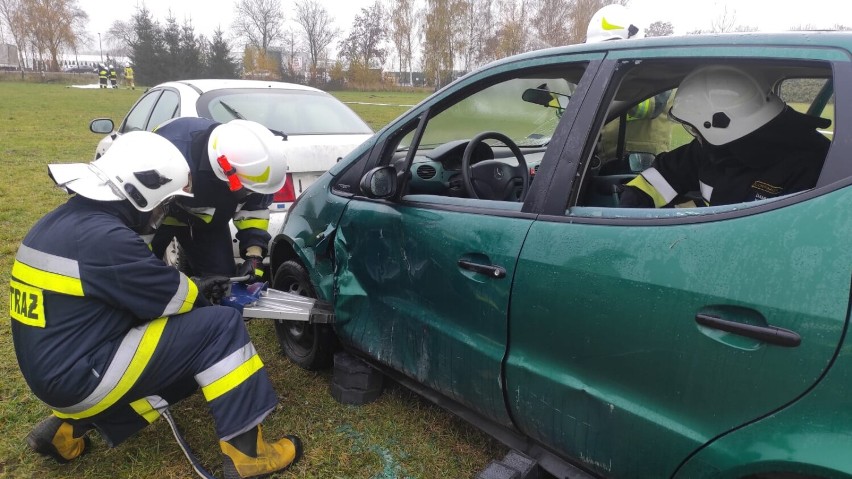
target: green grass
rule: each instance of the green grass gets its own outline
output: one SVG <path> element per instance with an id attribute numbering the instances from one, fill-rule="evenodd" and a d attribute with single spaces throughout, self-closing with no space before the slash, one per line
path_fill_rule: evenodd
<path id="1" fill-rule="evenodd" d="M 250 333 L 282 401 L 266 422 L 265 433 L 270 440 L 294 432 L 305 440 L 306 456 L 294 469 L 275 477 L 388 479 L 393 478 L 471 478 L 492 459 L 502 457 L 506 449 L 467 424 L 392 383 L 377 402 L 359 407 L 340 405 L 329 396 L 329 373 L 315 374 L 292 365 L 280 353 L 271 323 L 256 320 L 248 324 Z M 24 235 L 37 219 L 67 199 L 48 179 L 46 165 L 52 162 L 82 162 L 91 160 L 99 136 L 88 131 L 88 123 L 94 117 L 109 117 L 119 121 L 144 90 L 81 90 L 58 85 L 0 82 L 0 151 L 5 169 L 0 189 L 0 282 L 7 283 L 14 255 Z M 31 394 L 18 369 L 8 326 L 0 330 L 0 403 L 0 478 L 185 478 L 194 476 L 164 421 L 159 421 L 119 447 L 111 449 L 94 433 L 92 453 L 62 467 L 33 453 L 25 445 L 24 438 L 32 426 L 49 412 L 47 408 Z M 216 474 L 222 471 L 211 417 L 201 396 L 197 394 L 174 408 L 175 417 L 201 460 Z M 343 92 L 334 94 L 348 101 L 375 103 L 414 104 L 425 95 Z M 377 130 L 408 108 L 370 105 L 350 105 Z M 8 295 L 0 295 L 0 310 L 8 312 Z"/>

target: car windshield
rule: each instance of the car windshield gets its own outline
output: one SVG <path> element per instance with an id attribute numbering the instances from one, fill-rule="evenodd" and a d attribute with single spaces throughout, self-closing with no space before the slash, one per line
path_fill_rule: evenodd
<path id="1" fill-rule="evenodd" d="M 290 135 L 370 134 L 372 130 L 351 109 L 335 98 L 325 93 L 312 91 L 259 89 L 234 89 L 209 92 L 199 98 L 197 108 L 200 115 L 221 122 L 225 122 L 235 119 L 243 119 L 255 121 L 269 128 Z"/>
<path id="2" fill-rule="evenodd" d="M 420 148 L 428 148 L 451 141 L 471 138 L 484 131 L 495 131 L 508 135 L 519 147 L 540 147 L 548 143 L 575 88 L 574 84 L 562 78 L 515 78 L 491 86 L 470 95 L 430 119 L 420 144 Z M 531 100 L 529 91 L 534 91 L 547 96 L 552 92 L 552 106 Z M 410 145 L 411 134 L 400 143 L 400 148 L 406 148 Z"/>

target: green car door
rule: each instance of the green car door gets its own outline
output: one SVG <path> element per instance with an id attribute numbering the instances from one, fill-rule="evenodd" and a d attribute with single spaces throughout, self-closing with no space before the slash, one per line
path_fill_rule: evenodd
<path id="1" fill-rule="evenodd" d="M 495 213 L 388 204 L 370 201 L 352 200 L 339 223 L 335 240 L 336 274 L 336 332 L 343 343 L 358 350 L 427 386 L 505 425 L 509 423 L 503 400 L 501 366 L 506 347 L 509 293 L 516 260 L 531 220 Z M 507 203 L 514 210 L 520 210 L 520 204 Z"/>
<path id="2" fill-rule="evenodd" d="M 575 208 L 568 218 L 534 223 L 520 256 L 511 300 L 510 341 L 506 377 L 510 409 L 522 431 L 571 455 L 595 471 L 613 477 L 668 477 L 693 450 L 731 429 L 779 409 L 806 392 L 820 378 L 836 352 L 846 321 L 852 252 L 846 245 L 852 227 L 847 216 L 830 213 L 852 201 L 852 188 L 767 211 L 719 207 L 698 215 L 706 221 L 685 219 L 678 210 L 638 211 L 633 221 L 625 220 L 623 209 Z"/>

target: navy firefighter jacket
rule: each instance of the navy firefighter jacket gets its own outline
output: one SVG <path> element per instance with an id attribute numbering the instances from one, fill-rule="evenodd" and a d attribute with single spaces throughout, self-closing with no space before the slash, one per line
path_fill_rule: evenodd
<path id="1" fill-rule="evenodd" d="M 194 236 L 197 240 L 204 237 L 204 228 L 208 226 L 218 226 L 225 225 L 233 219 L 237 232 L 236 237 L 239 242 L 241 255 L 245 255 L 246 249 L 251 246 L 259 246 L 265 256 L 271 237 L 267 230 L 269 221 L 269 207 L 272 202 L 272 195 L 251 192 L 241 203 L 231 192 L 227 183 L 216 176 L 209 161 L 207 145 L 211 132 L 219 123 L 209 119 L 193 117 L 180 117 L 167 122 L 154 129 L 156 133 L 166 138 L 179 149 L 188 163 L 191 171 L 193 197 L 180 197 L 176 199 L 177 208 L 172 206 L 165 224 L 184 224 L 202 233 Z"/>
<path id="2" fill-rule="evenodd" d="M 15 258 L 10 281 L 10 307 L 13 341 L 22 374 L 35 395 L 53 407 L 69 406 L 89 394 L 111 361 L 123 338 L 134 328 L 151 320 L 190 311 L 193 307 L 207 305 L 194 283 L 176 269 L 167 265 L 153 255 L 146 243 L 128 226 L 138 214 L 127 201 L 98 202 L 75 196 L 38 221 L 24 238 Z"/>

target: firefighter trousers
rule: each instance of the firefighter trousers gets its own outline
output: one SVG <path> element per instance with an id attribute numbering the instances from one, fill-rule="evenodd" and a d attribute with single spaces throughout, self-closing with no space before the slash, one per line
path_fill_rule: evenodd
<path id="1" fill-rule="evenodd" d="M 262 363 L 249 338 L 243 319 L 237 310 L 223 306 L 211 306 L 196 309 L 188 313 L 155 320 L 132 330 L 125 337 L 93 392 L 72 406 L 54 409 L 54 414 L 70 422 L 77 431 L 97 428 L 111 447 L 116 446 L 157 419 L 163 409 L 191 395 L 200 387 L 213 416 L 218 437 L 227 440 L 260 424 L 277 403 L 277 397 Z"/>

